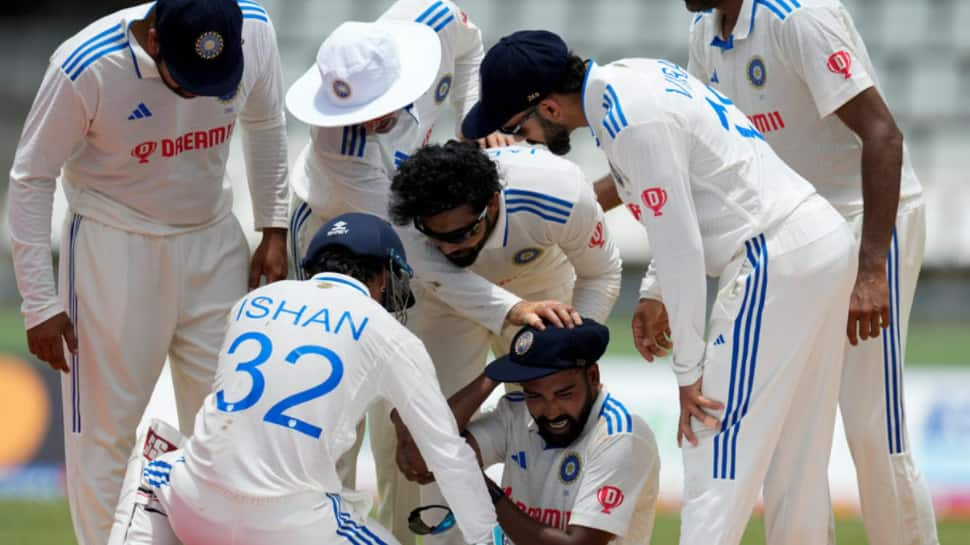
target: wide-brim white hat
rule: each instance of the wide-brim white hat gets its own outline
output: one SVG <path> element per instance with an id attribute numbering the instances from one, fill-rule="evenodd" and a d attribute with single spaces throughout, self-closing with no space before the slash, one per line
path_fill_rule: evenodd
<path id="1" fill-rule="evenodd" d="M 324 41 L 317 55 L 317 62 L 290 87 L 286 95 L 286 108 L 299 120 L 310 125 L 328 127 L 355 125 L 389 114 L 410 104 L 430 89 L 438 72 L 441 59 L 441 44 L 436 32 L 424 24 L 402 21 L 380 21 L 371 23 L 351 22 L 343 23 Z"/>

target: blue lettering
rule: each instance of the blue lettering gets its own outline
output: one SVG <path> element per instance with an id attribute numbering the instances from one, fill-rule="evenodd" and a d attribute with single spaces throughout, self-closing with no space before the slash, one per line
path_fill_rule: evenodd
<path id="1" fill-rule="evenodd" d="M 342 326 L 346 320 L 349 324 L 352 335 L 355 341 L 359 339 L 365 328 L 369 320 L 370 319 L 365 317 L 358 329 L 355 325 L 353 319 L 349 311 L 344 311 L 339 318 L 338 323 L 334 331 L 335 334 L 339 334 Z"/>
<path id="2" fill-rule="evenodd" d="M 689 75 L 683 68 L 675 64 L 665 60 L 659 60 L 658 64 L 662 64 L 661 71 L 664 79 L 674 87 L 665 89 L 666 92 L 679 94 L 688 98 L 693 98 L 689 82 Z"/>
<path id="3" fill-rule="evenodd" d="M 318 323 L 323 324 L 325 332 L 330 332 L 329 317 L 329 309 L 323 308 L 316 313 L 305 321 L 302 325 L 302 327 L 306 327 L 312 323 Z"/>
<path id="4" fill-rule="evenodd" d="M 247 302 L 247 301 L 246 297 L 239 303 L 239 307 L 235 317 L 235 321 L 239 321 L 242 315 L 242 313 L 245 307 Z"/>
<path id="5" fill-rule="evenodd" d="M 257 303 L 263 302 L 267 305 L 272 305 L 274 299 L 264 296 L 259 296 L 254 298 L 250 303 L 250 308 L 255 308 L 263 312 L 260 314 L 255 314 L 250 310 L 246 312 L 246 318 L 259 319 L 268 316 L 270 310 L 269 306 L 263 306 Z"/>
<path id="6" fill-rule="evenodd" d="M 307 308 L 306 304 L 300 307 L 299 311 L 288 310 L 285 306 L 287 301 L 282 300 L 273 316 L 273 320 L 277 320 L 280 314 L 283 313 L 290 314 L 294 316 L 293 325 L 297 325 L 303 313 Z"/>

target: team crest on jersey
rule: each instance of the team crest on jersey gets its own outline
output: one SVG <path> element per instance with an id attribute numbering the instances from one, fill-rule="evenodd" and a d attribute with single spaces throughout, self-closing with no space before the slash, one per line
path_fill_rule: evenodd
<path id="1" fill-rule="evenodd" d="M 435 93 L 434 97 L 437 104 L 441 104 L 445 100 L 449 93 L 452 85 L 453 78 L 450 73 L 442 77 L 437 84 L 435 88 Z"/>
<path id="2" fill-rule="evenodd" d="M 332 90 L 334 94 L 338 99 L 345 100 L 351 97 L 352 93 L 351 87 L 347 81 L 340 79 L 335 79 L 332 85 Z"/>
<path id="3" fill-rule="evenodd" d="M 199 57 L 205 60 L 210 60 L 214 59 L 220 55 L 224 48 L 224 41 L 222 36 L 218 32 L 210 31 L 200 35 L 195 44 L 195 50 Z"/>
<path id="4" fill-rule="evenodd" d="M 559 473 L 560 480 L 565 484 L 570 484 L 579 476 L 581 469 L 581 462 L 578 454 L 574 452 L 568 452 L 565 456 L 561 465 Z"/>
<path id="5" fill-rule="evenodd" d="M 755 56 L 749 62 L 747 68 L 747 75 L 750 83 L 757 88 L 761 88 L 765 85 L 766 79 L 766 70 L 764 61 L 761 57 Z"/>
<path id="6" fill-rule="evenodd" d="M 516 355 L 521 356 L 528 352 L 533 343 L 534 337 L 532 331 L 525 331 L 515 339 L 514 346 L 514 351 Z"/>
<path id="7" fill-rule="evenodd" d="M 519 251 L 515 254 L 513 260 L 516 265 L 524 265 L 533 261 L 541 255 L 543 249 L 532 247 L 530 248 L 526 248 Z"/>

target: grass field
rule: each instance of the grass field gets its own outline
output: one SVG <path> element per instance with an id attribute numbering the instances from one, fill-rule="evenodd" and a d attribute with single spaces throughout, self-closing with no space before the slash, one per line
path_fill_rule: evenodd
<path id="1" fill-rule="evenodd" d="M 0 501 L 0 543 L 7 545 L 69 545 L 75 544 L 66 502 L 38 503 Z M 939 525 L 939 536 L 941 545 L 970 545 L 970 521 L 942 521 Z M 676 515 L 662 514 L 658 516 L 652 542 L 656 545 L 668 545 L 677 543 L 679 520 Z M 837 541 L 839 545 L 862 545 L 866 543 L 861 522 L 854 519 L 837 520 Z M 743 545 L 765 544 L 762 521 L 756 518 L 751 523 L 743 540 Z"/>
<path id="2" fill-rule="evenodd" d="M 30 502 L 0 500 L 0 545 L 70 545 L 75 543 L 66 501 Z M 913 323 L 911 327 L 907 352 L 908 365 L 970 365 L 970 325 L 958 323 Z M 0 353 L 27 354 L 21 319 L 16 309 L 0 307 Z M 610 319 L 611 341 L 609 352 L 614 356 L 634 354 L 628 317 Z M 970 545 L 970 520 L 956 521 L 939 521 L 940 544 L 945 545 Z M 836 528 L 839 545 L 866 545 L 862 524 L 858 519 L 850 518 L 837 520 Z M 677 543 L 679 520 L 675 514 L 660 514 L 658 518 L 652 542 L 658 545 Z M 765 544 L 762 521 L 756 517 L 750 525 L 742 543 L 748 545 Z"/>

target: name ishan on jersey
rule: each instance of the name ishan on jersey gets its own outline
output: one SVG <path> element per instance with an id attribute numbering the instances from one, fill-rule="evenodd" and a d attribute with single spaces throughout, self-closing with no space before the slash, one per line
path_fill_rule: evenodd
<path id="1" fill-rule="evenodd" d="M 245 299 L 240 303 L 234 318 L 237 322 L 244 319 L 259 320 L 268 319 L 301 328 L 313 327 L 338 336 L 343 330 L 350 333 L 354 341 L 358 341 L 365 331 L 369 321 L 367 317 L 360 319 L 355 318 L 349 310 L 335 310 L 325 307 L 312 309 L 307 305 L 299 306 L 289 303 L 285 299 L 277 300 L 271 297 L 263 295 Z"/>
<path id="2" fill-rule="evenodd" d="M 132 148 L 131 156 L 138 159 L 138 164 L 147 164 L 155 153 L 160 150 L 162 157 L 167 158 L 174 157 L 186 151 L 206 149 L 224 144 L 231 138 L 234 125 L 234 121 L 224 126 L 215 127 L 207 130 L 187 132 L 174 138 L 164 138 L 160 140 L 151 140 L 139 143 Z"/>

